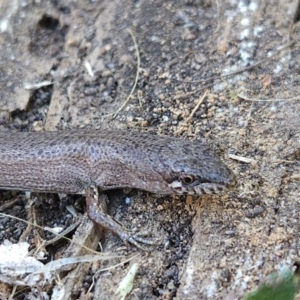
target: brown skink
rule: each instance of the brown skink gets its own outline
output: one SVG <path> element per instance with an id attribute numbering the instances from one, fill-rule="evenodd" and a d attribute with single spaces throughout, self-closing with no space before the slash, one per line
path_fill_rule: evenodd
<path id="1" fill-rule="evenodd" d="M 87 210 L 91 219 L 119 235 L 123 240 L 128 241 L 139 247 L 139 243 L 147 243 L 147 240 L 129 233 L 109 216 L 97 207 L 98 188 L 100 191 L 118 188 L 135 188 L 159 194 L 197 195 L 219 193 L 236 186 L 236 178 L 232 171 L 226 167 L 206 144 L 196 141 L 192 142 L 174 138 L 135 132 L 85 130 L 79 131 L 36 132 L 0 132 L 0 189 L 19 190 L 38 192 L 51 192 L 77 194 L 85 193 L 87 198 Z"/>

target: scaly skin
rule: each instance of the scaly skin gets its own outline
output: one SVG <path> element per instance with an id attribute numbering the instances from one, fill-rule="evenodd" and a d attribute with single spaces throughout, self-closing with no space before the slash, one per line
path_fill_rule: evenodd
<path id="1" fill-rule="evenodd" d="M 0 189 L 23 190 L 38 192 L 49 192 L 81 194 L 87 191 L 88 195 L 94 194 L 88 199 L 88 211 L 91 218 L 105 227 L 112 230 L 124 239 L 134 243 L 130 238 L 125 238 L 130 235 L 118 228 L 107 224 L 107 216 L 92 205 L 95 192 L 91 192 L 92 187 L 97 187 L 101 190 L 120 188 L 134 188 L 160 194 L 187 194 L 196 195 L 218 193 L 234 187 L 237 183 L 234 174 L 223 164 L 206 144 L 167 137 L 135 132 L 109 131 L 85 130 L 81 131 L 31 132 L 0 132 Z M 100 218 L 95 217 L 96 213 L 101 214 Z M 135 237 L 140 243 L 141 238 Z"/>

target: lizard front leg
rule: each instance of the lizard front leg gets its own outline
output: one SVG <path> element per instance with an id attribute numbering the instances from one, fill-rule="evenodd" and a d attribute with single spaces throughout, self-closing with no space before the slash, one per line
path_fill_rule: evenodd
<path id="1" fill-rule="evenodd" d="M 145 249 L 141 244 L 154 245 L 156 242 L 141 237 L 141 235 L 137 234 L 131 234 L 124 228 L 118 223 L 109 215 L 105 212 L 105 208 L 106 204 L 101 202 L 98 206 L 99 201 L 99 197 L 98 188 L 93 185 L 86 187 L 86 204 L 88 216 L 96 223 L 118 235 L 123 241 L 128 242 L 145 251 L 149 251 L 149 249 Z"/>

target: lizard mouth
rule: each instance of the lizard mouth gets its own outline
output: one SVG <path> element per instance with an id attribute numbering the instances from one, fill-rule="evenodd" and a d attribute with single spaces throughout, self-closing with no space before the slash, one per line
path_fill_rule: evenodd
<path id="1" fill-rule="evenodd" d="M 231 189 L 236 186 L 236 181 L 226 185 L 213 183 L 202 183 L 198 185 L 192 186 L 185 186 L 179 181 L 174 181 L 168 185 L 172 190 L 173 190 L 174 194 L 185 195 L 196 195 L 213 194 L 217 194 L 222 193 Z"/>

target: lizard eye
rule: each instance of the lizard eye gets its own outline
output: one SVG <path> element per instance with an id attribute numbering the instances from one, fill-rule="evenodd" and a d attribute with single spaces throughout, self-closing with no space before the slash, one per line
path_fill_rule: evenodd
<path id="1" fill-rule="evenodd" d="M 182 183 L 187 184 L 187 185 L 193 183 L 195 180 L 193 176 L 191 175 L 183 175 L 181 178 Z"/>

